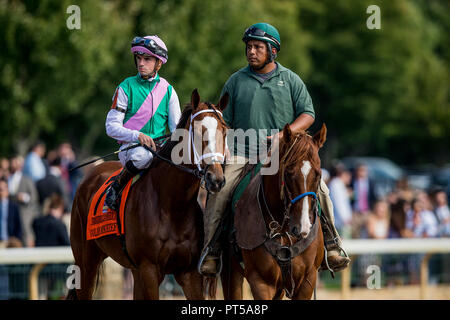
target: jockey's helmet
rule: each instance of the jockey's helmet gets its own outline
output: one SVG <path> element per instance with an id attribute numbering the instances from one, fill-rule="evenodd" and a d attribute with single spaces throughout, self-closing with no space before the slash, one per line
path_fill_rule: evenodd
<path id="1" fill-rule="evenodd" d="M 163 65 L 167 62 L 168 58 L 168 51 L 166 46 L 164 42 L 156 35 L 151 35 L 153 36 L 137 37 L 134 38 L 131 44 L 131 51 L 134 55 L 139 54 L 146 54 L 157 58 L 162 61 Z"/>
<path id="2" fill-rule="evenodd" d="M 256 23 L 251 26 L 245 30 L 242 40 L 246 43 L 250 40 L 259 40 L 264 42 L 267 44 L 271 62 L 276 56 L 272 54 L 271 46 L 274 46 L 279 53 L 281 46 L 281 41 L 279 33 L 277 29 L 273 26 L 267 23 Z"/>

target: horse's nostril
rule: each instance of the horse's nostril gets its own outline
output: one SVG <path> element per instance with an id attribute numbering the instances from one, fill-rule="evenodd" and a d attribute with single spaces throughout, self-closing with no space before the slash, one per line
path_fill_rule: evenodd
<path id="1" fill-rule="evenodd" d="M 300 235 L 299 229 L 295 226 L 292 228 L 292 234 L 297 237 L 301 236 Z"/>
<path id="2" fill-rule="evenodd" d="M 211 180 L 212 180 L 212 178 L 213 174 L 210 172 L 206 172 L 206 179 Z"/>

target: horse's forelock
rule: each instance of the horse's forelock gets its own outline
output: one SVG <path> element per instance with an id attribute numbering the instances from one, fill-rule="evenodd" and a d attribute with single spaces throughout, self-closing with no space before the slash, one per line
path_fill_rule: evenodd
<path id="1" fill-rule="evenodd" d="M 319 171 L 320 167 L 320 160 L 317 154 L 318 150 L 311 136 L 308 135 L 304 130 L 295 134 L 292 138 L 294 141 L 297 138 L 297 140 L 294 145 L 291 145 L 293 141 L 287 142 L 281 139 L 282 143 L 280 150 L 283 152 L 280 155 L 280 159 L 285 157 L 284 163 L 280 163 L 280 166 L 289 166 L 302 163 L 303 160 L 309 160 L 314 168 Z M 289 153 L 286 157 L 287 151 Z"/>

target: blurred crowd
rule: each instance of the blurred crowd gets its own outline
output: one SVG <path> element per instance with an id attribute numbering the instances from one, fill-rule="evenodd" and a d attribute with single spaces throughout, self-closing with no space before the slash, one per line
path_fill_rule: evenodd
<path id="1" fill-rule="evenodd" d="M 446 192 L 442 189 L 424 190 L 413 189 L 409 186 L 407 178 L 400 179 L 393 191 L 382 196 L 376 196 L 374 184 L 369 177 L 368 168 L 364 163 L 358 164 L 353 171 L 348 170 L 342 163 L 337 163 L 329 171 L 325 170 L 323 175 L 330 190 L 330 196 L 334 206 L 335 222 L 337 228 L 343 238 L 371 238 L 375 239 L 400 238 L 450 237 L 450 214 Z"/>
<path id="2" fill-rule="evenodd" d="M 80 177 L 78 172 L 71 173 L 70 169 L 76 166 L 75 161 L 75 154 L 70 143 L 65 142 L 60 144 L 56 149 L 48 151 L 44 142 L 36 142 L 25 156 L 17 155 L 10 158 L 0 158 L 0 247 L 66 246 L 70 245 L 68 233 L 71 206 Z"/>
<path id="3" fill-rule="evenodd" d="M 66 142 L 60 144 L 56 149 L 47 151 L 44 142 L 36 142 L 25 156 L 17 155 L 10 158 L 0 158 L 0 247 L 40 246 L 69 245 L 68 229 L 72 202 L 82 173 L 78 171 L 70 172 L 70 169 L 76 166 L 76 157 L 70 143 Z M 330 196 L 334 206 L 335 225 L 343 238 L 371 238 L 376 239 L 426 237 L 450 237 L 450 212 L 447 200 L 447 194 L 442 190 L 414 190 L 410 188 L 406 179 L 399 180 L 395 189 L 391 192 L 382 196 L 377 196 L 374 184 L 369 177 L 368 168 L 363 162 L 350 171 L 342 163 L 338 162 L 329 171 L 324 168 L 322 176 L 330 189 Z"/>

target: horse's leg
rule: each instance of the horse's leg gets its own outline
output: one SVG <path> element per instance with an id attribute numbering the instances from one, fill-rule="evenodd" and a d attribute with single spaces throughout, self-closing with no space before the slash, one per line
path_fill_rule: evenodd
<path id="1" fill-rule="evenodd" d="M 185 295 L 186 299 L 191 300 L 201 300 L 205 299 L 204 293 L 204 289 L 203 276 L 198 273 L 197 270 L 187 272 L 174 274 L 174 276 L 177 282 L 182 288 Z"/>
<path id="2" fill-rule="evenodd" d="M 314 290 L 316 284 L 317 276 L 317 270 L 313 268 L 311 268 L 306 272 L 302 282 L 296 290 L 293 295 L 292 299 L 295 300 L 311 300 Z"/>
<path id="3" fill-rule="evenodd" d="M 99 268 L 106 256 L 103 252 L 99 250 L 93 242 L 84 240 L 85 242 L 80 246 L 84 246 L 83 247 L 82 251 L 74 250 L 75 263 L 80 269 L 81 285 L 80 289 L 77 289 L 77 298 L 81 300 L 88 300 L 92 299 L 92 298 L 96 284 L 96 280 L 98 276 Z"/>
<path id="4" fill-rule="evenodd" d="M 80 289 L 76 290 L 77 299 L 88 300 L 92 299 L 94 291 L 99 268 L 106 256 L 97 246 L 94 241 L 87 241 L 84 230 L 84 225 L 81 220 L 80 211 L 75 208 L 72 213 L 71 228 L 70 239 L 73 253 L 75 260 L 75 265 L 79 267 L 80 271 Z M 78 204 L 74 202 L 74 207 Z"/>
<path id="5" fill-rule="evenodd" d="M 263 280 L 256 272 L 253 272 L 247 276 L 248 281 L 250 286 L 253 297 L 256 300 L 269 300 L 274 299 L 277 295 L 277 290 L 275 286 Z"/>
<path id="6" fill-rule="evenodd" d="M 139 278 L 140 284 L 135 293 L 139 298 L 146 299 L 155 300 L 159 299 L 159 286 L 164 278 L 157 266 L 147 260 L 139 265 Z"/>
<path id="7" fill-rule="evenodd" d="M 243 280 L 244 278 L 241 270 L 243 270 L 233 255 L 229 264 L 225 259 L 223 264 L 223 268 L 221 274 L 221 278 L 224 297 L 225 300 L 243 300 Z"/>
<path id="8" fill-rule="evenodd" d="M 133 299 L 136 300 L 143 300 L 144 298 L 144 289 L 142 285 L 142 282 L 140 277 L 139 270 L 133 269 L 132 268 L 133 282 Z"/>

